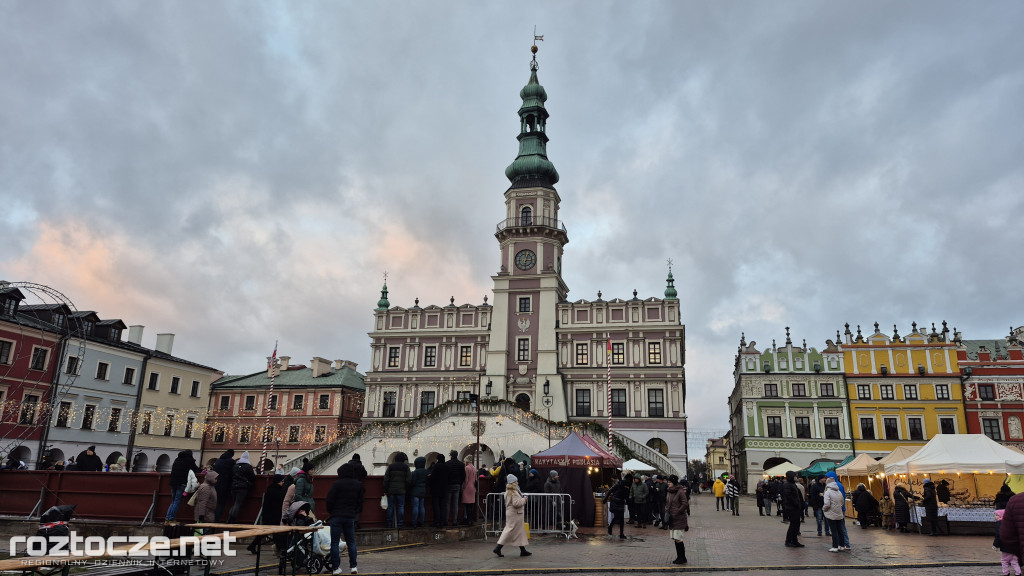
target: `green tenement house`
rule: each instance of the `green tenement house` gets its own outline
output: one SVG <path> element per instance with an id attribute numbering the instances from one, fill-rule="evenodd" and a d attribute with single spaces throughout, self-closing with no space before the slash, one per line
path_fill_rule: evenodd
<path id="1" fill-rule="evenodd" d="M 777 347 L 773 339 L 772 347 L 759 352 L 754 341 L 748 343 L 742 336 L 735 362 L 734 387 L 729 399 L 732 468 L 750 493 L 765 471 L 787 460 L 804 468 L 823 460 L 840 461 L 853 453 L 847 403 L 842 353 L 835 342 L 828 340 L 826 348 L 821 352 L 806 346 L 794 346 L 787 326 L 785 346 Z"/>

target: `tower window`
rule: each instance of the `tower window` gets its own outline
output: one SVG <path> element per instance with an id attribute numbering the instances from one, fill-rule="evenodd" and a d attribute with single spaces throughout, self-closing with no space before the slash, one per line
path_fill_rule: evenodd
<path id="1" fill-rule="evenodd" d="M 398 347 L 390 347 L 388 351 L 388 360 L 387 367 L 399 367 L 400 351 Z"/>
<path id="2" fill-rule="evenodd" d="M 397 393 L 392 391 L 393 392 L 385 392 L 383 397 L 382 416 L 385 417 L 395 417 L 396 413 L 396 407 Z"/>
<path id="3" fill-rule="evenodd" d="M 650 389 L 648 392 L 648 417 L 664 417 L 664 390 L 660 389 Z"/>
<path id="4" fill-rule="evenodd" d="M 531 297 L 519 297 L 519 313 L 526 313 L 531 312 Z"/>
<path id="5" fill-rule="evenodd" d="M 437 346 L 425 346 L 424 367 L 436 367 Z"/>
<path id="6" fill-rule="evenodd" d="M 520 338 L 517 342 L 517 360 L 522 362 L 530 360 L 530 340 L 527 338 Z"/>
<path id="7" fill-rule="evenodd" d="M 467 367 L 472 365 L 472 346 L 460 346 L 460 367 Z"/>
<path id="8" fill-rule="evenodd" d="M 521 210 L 521 220 L 520 225 L 525 226 L 532 225 L 532 207 L 528 206 L 524 206 Z"/>
<path id="9" fill-rule="evenodd" d="M 648 352 L 649 356 L 648 361 L 649 364 L 662 364 L 661 342 L 648 342 Z"/>

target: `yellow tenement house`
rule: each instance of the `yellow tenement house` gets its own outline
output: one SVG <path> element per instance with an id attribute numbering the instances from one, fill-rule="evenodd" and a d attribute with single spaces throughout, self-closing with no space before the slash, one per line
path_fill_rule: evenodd
<path id="1" fill-rule="evenodd" d="M 949 331 L 944 321 L 941 332 L 937 332 L 933 323 L 930 333 L 914 324 L 907 336 L 901 337 L 895 325 L 892 338 L 880 332 L 878 322 L 870 336 L 863 338 L 859 325 L 855 337 L 847 326 L 843 349 L 855 453 L 866 453 L 875 457 L 883 456 L 899 445 L 922 445 L 937 434 L 967 433 L 956 348 L 957 342 L 949 338 Z"/>

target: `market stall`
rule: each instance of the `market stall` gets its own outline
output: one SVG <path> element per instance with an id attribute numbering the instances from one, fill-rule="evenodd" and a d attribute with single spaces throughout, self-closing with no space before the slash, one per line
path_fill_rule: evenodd
<path id="1" fill-rule="evenodd" d="M 784 477 L 788 471 L 792 471 L 797 472 L 801 470 L 801 467 L 790 462 L 784 462 L 769 469 L 764 472 L 764 477 L 768 478 L 779 477 Z"/>
<path id="2" fill-rule="evenodd" d="M 562 492 L 570 495 L 572 499 L 572 513 L 580 526 L 593 526 L 595 518 L 595 497 L 589 474 L 595 469 L 622 467 L 622 460 L 605 450 L 599 443 L 588 437 L 582 437 L 574 432 L 551 448 L 533 455 L 530 460 L 533 467 L 540 471 L 543 478 L 547 478 L 551 469 L 558 472 Z"/>
<path id="3" fill-rule="evenodd" d="M 859 484 L 863 483 L 876 499 L 881 499 L 883 490 L 880 482 L 874 480 L 869 472 L 870 467 L 876 464 L 876 460 L 867 454 L 861 453 L 848 463 L 835 469 L 837 475 L 845 488 L 848 502 Z M 846 508 L 846 517 L 855 518 L 856 514 L 852 504 L 848 504 Z"/>
<path id="4" fill-rule="evenodd" d="M 648 474 L 653 473 L 657 470 L 654 467 L 650 466 L 639 460 L 635 459 L 628 460 L 621 466 L 624 473 L 627 471 L 634 472 L 639 472 L 643 474 Z"/>
<path id="5" fill-rule="evenodd" d="M 922 495 L 925 477 L 938 485 L 945 480 L 950 491 L 950 503 L 940 504 L 939 514 L 949 521 L 968 525 L 972 523 L 988 523 L 994 521 L 992 500 L 1009 474 L 1024 474 L 1024 454 L 1005 447 L 983 435 L 975 434 L 936 435 L 929 443 L 908 457 L 884 465 L 885 480 L 891 486 L 898 482 L 906 484 L 915 495 Z M 924 509 L 916 506 L 917 517 L 923 516 Z"/>

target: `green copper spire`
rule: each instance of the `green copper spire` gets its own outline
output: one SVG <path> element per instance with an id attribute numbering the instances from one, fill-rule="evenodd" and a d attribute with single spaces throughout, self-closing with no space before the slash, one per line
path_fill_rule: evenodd
<path id="1" fill-rule="evenodd" d="M 513 187 L 551 186 L 558 182 L 559 176 L 554 166 L 547 158 L 546 145 L 548 138 L 545 131 L 548 114 L 544 106 L 547 96 L 546 92 L 539 82 L 537 76 L 538 65 L 536 59 L 537 45 L 531 47 L 534 56 L 530 66 L 531 75 L 527 85 L 519 92 L 523 103 L 518 112 L 521 124 L 521 131 L 518 138 L 520 144 L 518 156 L 505 172 Z"/>
<path id="2" fill-rule="evenodd" d="M 377 310 L 381 311 L 385 311 L 389 309 L 390 305 L 387 297 L 388 291 L 385 280 L 381 292 L 381 297 L 377 305 Z"/>
<path id="3" fill-rule="evenodd" d="M 664 295 L 666 300 L 677 300 L 677 292 L 674 286 L 674 278 L 672 272 L 672 268 L 673 262 L 671 258 L 667 259 L 668 269 L 667 284 Z"/>

